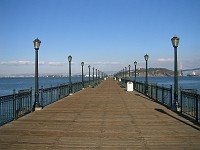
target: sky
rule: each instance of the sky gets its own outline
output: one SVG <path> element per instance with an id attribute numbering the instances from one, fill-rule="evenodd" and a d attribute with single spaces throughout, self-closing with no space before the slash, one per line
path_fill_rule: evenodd
<path id="1" fill-rule="evenodd" d="M 35 51 L 33 45 L 33 40 L 37 38 L 41 39 L 41 45 L 39 51 L 39 73 L 68 73 L 68 63 L 67 56 L 72 55 L 72 73 L 81 73 L 81 61 L 85 63 L 84 68 L 84 72 L 88 72 L 88 65 L 104 72 L 121 70 L 129 65 L 134 69 L 134 61 L 138 62 L 137 68 L 145 68 L 144 54 L 149 54 L 148 67 L 156 67 L 167 68 L 173 70 L 174 58 L 174 50 L 171 43 L 171 38 L 176 34 L 180 39 L 178 50 L 178 58 L 179 68 L 185 69 L 200 67 L 200 9 L 200 0 L 103 0 L 0 0 L 0 75 L 34 73 Z"/>

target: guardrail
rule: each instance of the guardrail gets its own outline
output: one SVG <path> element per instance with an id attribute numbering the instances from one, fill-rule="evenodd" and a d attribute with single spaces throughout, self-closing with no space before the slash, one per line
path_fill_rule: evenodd
<path id="1" fill-rule="evenodd" d="M 183 113 L 187 115 L 188 115 L 194 119 L 198 122 L 200 122 L 200 95 L 196 93 L 189 91 L 181 90 L 181 113 Z"/>
<path id="2" fill-rule="evenodd" d="M 17 119 L 35 110 L 33 109 L 34 103 L 34 98 L 33 94 L 32 89 L 26 89 L 24 90 L 19 90 L 17 94 L 14 89 L 13 94 L 0 97 L 0 126 L 7 123 Z M 42 107 L 44 107 L 69 95 L 69 89 L 70 85 L 68 84 L 61 84 L 63 85 L 55 86 L 56 87 L 43 88 L 39 89 L 39 102 Z M 75 93 L 89 86 L 89 85 L 93 87 L 97 86 L 103 79 L 102 78 L 97 80 L 91 81 L 84 81 L 84 88 L 82 82 L 77 82 L 72 84 L 71 87 L 72 89 L 72 93 Z"/>
<path id="3" fill-rule="evenodd" d="M 155 85 L 151 84 L 152 85 L 148 85 L 148 96 L 154 100 L 164 105 L 169 108 L 172 108 L 172 86 L 169 87 L 171 88 L 169 88 L 162 86 Z"/>
<path id="4" fill-rule="evenodd" d="M 146 85 L 145 83 L 139 82 L 135 82 L 134 80 L 126 79 L 121 79 L 121 85 L 123 85 L 123 87 L 126 87 L 127 82 L 129 82 L 130 81 L 134 83 L 134 89 L 139 92 L 145 95 L 159 103 L 165 106 L 170 109 L 173 109 L 173 111 L 178 111 L 172 108 L 174 108 L 172 101 L 173 97 L 172 96 L 172 85 L 168 88 L 161 86 L 156 85 L 158 84 L 150 84 Z M 200 95 L 194 92 L 194 90 L 182 90 L 181 88 L 180 93 L 180 112 L 181 114 L 185 114 L 197 122 L 200 122 Z M 148 88 L 148 92 L 146 94 L 146 87 Z"/>
<path id="5" fill-rule="evenodd" d="M 134 89 L 139 92 L 145 95 L 159 103 L 166 106 L 166 107 L 171 108 L 172 106 L 172 86 L 170 86 L 170 88 L 165 87 L 163 86 L 159 86 L 156 84 L 147 84 L 147 85 L 144 83 L 140 82 L 136 82 L 132 80 L 126 79 L 122 79 L 121 78 L 122 82 L 126 83 L 130 81 L 134 83 Z M 146 94 L 146 88 L 148 88 L 147 92 Z"/>
<path id="6" fill-rule="evenodd" d="M 64 97 L 69 95 L 69 86 L 67 83 L 66 85 L 62 85 L 54 87 L 51 87 L 43 89 L 43 86 L 40 90 L 39 88 L 39 103 L 40 103 L 42 107 L 44 107 Z"/>
<path id="7" fill-rule="evenodd" d="M 23 116 L 31 112 L 32 110 L 32 89 L 28 89 L 24 90 L 21 90 L 17 92 L 16 94 L 14 89 L 13 94 L 5 96 L 1 96 L 0 99 L 0 125 L 4 124 L 11 121 Z"/>

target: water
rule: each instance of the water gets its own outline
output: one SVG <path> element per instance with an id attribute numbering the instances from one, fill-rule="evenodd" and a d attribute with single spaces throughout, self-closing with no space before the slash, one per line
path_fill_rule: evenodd
<path id="1" fill-rule="evenodd" d="M 30 89 L 32 87 L 34 90 L 34 78 L 0 78 L 0 96 L 8 95 L 13 94 L 13 90 L 15 89 L 16 91 L 24 89 Z M 39 78 L 39 87 L 40 89 L 42 85 L 44 89 L 45 88 L 53 86 L 57 86 L 61 84 L 65 84 L 69 83 L 69 78 L 65 77 L 61 78 Z M 72 79 L 72 83 L 76 82 L 80 82 L 82 79 L 81 77 L 73 77 Z M 85 80 L 88 80 L 88 78 L 83 79 Z"/>
<path id="2" fill-rule="evenodd" d="M 197 89 L 199 94 L 200 92 L 200 76 L 180 76 L 178 79 L 179 90 L 180 88 L 187 89 Z M 159 86 L 170 87 L 170 85 L 174 86 L 174 77 L 148 77 L 148 82 L 149 84 L 153 83 L 157 83 Z M 136 81 L 145 82 L 145 77 L 138 77 L 137 76 Z M 134 80 L 134 76 L 133 78 L 130 79 Z"/>
<path id="3" fill-rule="evenodd" d="M 17 91 L 23 89 L 35 88 L 34 87 L 34 78 L 0 78 L 0 96 L 2 96 L 12 94 L 14 89 Z M 200 92 L 200 76 L 189 76 L 187 77 L 179 77 L 179 88 L 190 89 L 197 89 L 199 94 Z M 39 78 L 39 87 L 43 86 L 44 88 L 52 86 L 56 86 L 60 84 L 64 84 L 68 83 L 69 79 L 70 78 L 65 77 L 63 78 Z M 173 85 L 174 79 L 173 77 L 148 77 L 148 82 L 151 83 L 157 83 L 158 85 L 162 85 L 166 87 L 170 87 L 170 85 Z M 82 79 L 81 77 L 73 77 L 72 80 L 73 84 L 75 82 L 80 82 Z M 145 81 L 145 77 L 137 77 L 137 79 L 135 80 L 143 82 Z M 83 80 L 88 80 L 88 78 L 86 78 Z M 134 77 L 130 79 L 133 79 L 134 81 Z"/>

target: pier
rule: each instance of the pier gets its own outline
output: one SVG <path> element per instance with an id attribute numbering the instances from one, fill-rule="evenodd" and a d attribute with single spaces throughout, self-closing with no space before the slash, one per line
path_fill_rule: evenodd
<path id="1" fill-rule="evenodd" d="M 70 96 L 65 97 L 58 101 L 41 109 L 43 110 L 36 111 L 0 127 L 0 149 L 64 149 L 111 149 L 115 150 L 118 149 L 200 149 L 200 129 L 199 125 L 195 124 L 163 106 L 153 101 L 142 94 L 135 91 L 129 92 L 118 84 L 118 81 L 109 78 L 94 88 L 89 87 Z"/>

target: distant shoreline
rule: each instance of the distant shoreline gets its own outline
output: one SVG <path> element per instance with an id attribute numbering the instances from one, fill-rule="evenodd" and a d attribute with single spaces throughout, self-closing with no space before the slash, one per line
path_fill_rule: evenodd
<path id="1" fill-rule="evenodd" d="M 170 76 L 174 76 L 174 71 L 164 68 L 148 68 L 148 76 L 151 77 L 162 77 L 166 76 L 166 77 Z M 44 73 L 39 75 L 40 78 L 64 78 L 69 77 L 67 73 L 59 73 L 53 74 L 48 73 L 46 74 Z M 0 77 L 1 78 L 34 78 L 34 74 L 17 74 L 5 75 L 1 74 Z M 138 68 L 136 71 L 137 77 L 145 77 L 146 75 L 146 69 L 144 68 Z M 83 76 L 79 73 L 76 73 L 72 74 L 72 77 L 79 77 Z M 134 70 L 130 70 L 130 74 L 132 78 L 133 77 L 135 76 L 135 72 Z M 200 76 L 200 73 L 198 73 L 194 75 L 192 74 L 187 74 L 183 76 Z M 114 74 L 118 76 L 121 77 L 123 76 L 123 72 L 121 71 L 116 74 Z M 124 71 L 124 76 L 128 77 L 129 75 L 129 71 L 126 71 L 126 74 Z M 85 72 L 84 76 L 87 77 L 89 77 L 88 72 Z"/>
<path id="2" fill-rule="evenodd" d="M 9 79 L 16 78 L 34 78 L 34 76 L 29 77 L 31 76 L 3 76 L 1 77 L 0 78 L 11 78 Z M 69 76 L 39 76 L 39 78 L 69 78 Z M 173 77 L 173 75 L 168 76 L 166 75 L 148 75 L 148 77 Z M 183 77 L 200 77 L 200 75 L 194 75 L 196 76 L 192 75 L 187 75 Z M 72 78 L 80 78 L 81 76 L 82 75 L 78 76 L 72 76 Z M 137 75 L 137 77 L 145 77 L 145 75 Z M 83 77 L 88 78 L 90 77 L 86 75 Z M 135 76 L 130 76 L 132 78 Z M 128 75 L 127 78 L 129 78 Z M 183 76 L 178 76 L 181 77 Z"/>

